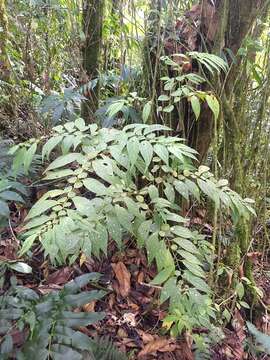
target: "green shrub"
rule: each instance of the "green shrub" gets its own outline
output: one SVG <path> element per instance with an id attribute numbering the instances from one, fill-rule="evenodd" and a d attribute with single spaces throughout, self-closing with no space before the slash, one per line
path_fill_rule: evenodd
<path id="1" fill-rule="evenodd" d="M 226 215 L 231 215 L 236 223 L 240 217 L 248 218 L 253 211 L 248 199 L 244 200 L 236 193 L 229 189 L 227 180 L 216 180 L 205 166 L 196 167 L 196 151 L 185 145 L 180 138 L 161 135 L 169 129 L 161 125 L 148 125 L 136 124 L 126 126 L 123 130 L 107 129 L 98 129 L 95 124 L 87 126 L 81 118 L 77 120 L 55 128 L 50 138 L 43 144 L 44 139 L 36 140 L 35 147 L 41 150 L 43 160 L 48 160 L 54 152 L 54 158 L 45 171 L 44 181 L 51 182 L 53 186 L 32 208 L 27 216 L 20 255 L 27 253 L 36 242 L 41 244 L 47 257 L 54 263 L 74 262 L 81 254 L 99 257 L 101 253 L 106 255 L 108 243 L 111 239 L 115 241 L 120 250 L 123 245 L 122 240 L 125 233 L 135 240 L 138 247 L 146 249 L 149 262 L 155 261 L 158 273 L 152 283 L 156 285 L 164 284 L 161 294 L 161 303 L 170 299 L 172 312 L 166 321 L 168 329 L 174 323 L 174 332 L 192 328 L 197 324 L 206 326 L 215 315 L 211 303 L 211 289 L 207 283 L 208 271 L 212 266 L 214 252 L 211 244 L 201 234 L 188 228 L 188 218 L 181 216 L 181 205 L 185 202 L 201 203 L 205 198 L 212 200 L 216 208 L 221 210 Z M 33 140 L 31 145 L 23 143 L 15 149 L 20 158 L 24 148 L 34 146 Z"/>
<path id="2" fill-rule="evenodd" d="M 74 312 L 72 310 L 92 301 L 100 299 L 107 293 L 98 290 L 86 291 L 81 290 L 90 282 L 97 282 L 100 276 L 98 273 L 90 273 L 78 277 L 66 284 L 62 290 L 58 291 L 53 291 L 47 295 L 43 296 L 39 296 L 36 292 L 28 288 L 20 286 L 12 286 L 6 294 L 0 297 L 0 335 L 4 336 L 0 342 L 0 349 L 1 359 L 9 359 L 13 357 L 19 360 L 28 359 L 36 359 L 43 360 L 50 358 L 56 360 L 64 358 L 78 360 L 88 358 L 92 360 L 102 360 L 125 359 L 125 357 L 116 350 L 108 339 L 102 340 L 103 339 L 95 340 L 90 338 L 77 329 L 81 326 L 87 326 L 95 323 L 103 319 L 105 315 L 104 313 L 91 312 L 90 313 Z M 19 350 L 13 343 L 12 333 L 14 329 L 18 329 L 22 334 L 26 334 L 26 339 Z"/>

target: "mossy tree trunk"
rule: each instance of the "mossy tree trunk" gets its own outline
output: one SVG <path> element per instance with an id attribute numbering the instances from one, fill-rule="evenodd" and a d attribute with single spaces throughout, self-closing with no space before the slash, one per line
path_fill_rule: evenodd
<path id="1" fill-rule="evenodd" d="M 97 78 L 99 73 L 99 68 L 102 39 L 102 28 L 104 5 L 104 0 L 83 0 L 83 29 L 85 36 L 85 43 L 82 52 L 83 60 L 84 82 L 86 83 Z M 93 83 L 93 87 L 90 86 L 87 95 L 87 100 L 82 103 L 82 115 L 86 122 L 90 123 L 95 121 L 95 111 L 97 110 L 99 101 L 99 83 Z"/>
<path id="2" fill-rule="evenodd" d="M 269 8 L 269 0 L 201 0 L 199 5 L 195 6 L 185 16 L 185 21 L 189 22 L 193 14 L 200 17 L 200 24 L 197 29 L 197 49 L 188 49 L 183 51 L 207 51 L 220 56 L 224 48 L 231 49 L 236 61 L 231 61 L 229 73 L 214 79 L 213 83 L 217 94 L 220 98 L 221 111 L 219 125 L 223 125 L 225 141 L 225 149 L 229 149 L 226 161 L 230 164 L 232 176 L 231 181 L 231 187 L 242 195 L 245 195 L 244 182 L 244 168 L 242 160 L 243 150 L 241 146 L 243 116 L 242 101 L 247 91 L 246 85 L 247 81 L 242 70 L 242 59 L 237 54 L 245 39 L 252 31 L 256 19 L 262 17 Z M 178 115 L 177 122 L 182 115 L 185 132 L 181 136 L 186 136 L 188 144 L 199 152 L 199 160 L 203 162 L 214 137 L 214 122 L 211 112 L 207 107 L 203 107 L 200 118 L 196 122 L 190 108 Z M 245 219 L 240 219 L 236 227 L 234 240 L 230 246 L 228 257 L 228 263 L 235 271 L 243 269 L 246 276 L 252 281 L 251 263 L 247 256 L 248 249 L 250 242 L 250 226 Z M 188 44 L 188 39 L 184 39 L 185 33 L 179 41 Z M 156 87 L 156 94 L 160 96 L 160 89 Z M 155 85 L 154 81 L 150 78 L 151 86 Z M 155 49 L 157 58 L 160 53 Z M 187 37 L 191 30 L 187 28 Z M 203 35 L 204 40 L 200 41 Z"/>
<path id="3" fill-rule="evenodd" d="M 1 27 L 0 36 L 0 79 L 4 81 L 9 81 L 10 75 L 10 65 L 8 59 L 7 47 L 8 33 L 8 22 L 6 10 L 6 4 L 5 0 L 0 0 L 0 29 Z"/>

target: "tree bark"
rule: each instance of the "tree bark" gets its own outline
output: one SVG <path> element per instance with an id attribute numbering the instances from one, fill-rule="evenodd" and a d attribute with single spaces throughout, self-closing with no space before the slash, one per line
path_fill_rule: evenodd
<path id="1" fill-rule="evenodd" d="M 7 47 L 8 31 L 8 22 L 6 10 L 6 5 L 5 0 L 0 0 L 0 29 L 1 27 L 0 36 L 0 79 L 7 82 L 9 80 L 10 76 L 10 65 L 8 59 Z"/>
<path id="2" fill-rule="evenodd" d="M 148 91 L 153 94 L 153 98 L 157 98 L 161 92 L 159 81 L 156 77 L 160 73 L 154 70 L 159 67 L 159 57 L 163 50 L 159 48 L 163 45 L 165 53 L 169 55 L 177 52 L 182 53 L 190 51 L 202 51 L 220 55 L 224 48 L 229 48 L 236 57 L 238 51 L 247 35 L 251 30 L 259 10 L 269 1 L 267 0 L 201 0 L 200 3 L 192 7 L 176 25 L 176 29 L 180 37 L 175 42 L 172 40 L 166 41 L 166 36 L 163 44 L 155 44 L 154 49 L 145 61 L 148 65 Z M 189 146 L 193 147 L 198 151 L 200 163 L 204 160 L 207 154 L 213 138 L 213 132 L 214 122 L 212 114 L 209 108 L 204 105 L 202 109 L 200 119 L 196 121 L 189 104 L 184 104 L 180 109 L 180 113 L 175 112 L 174 117 L 170 124 L 175 125 L 174 130 L 182 132 L 180 135 L 186 137 Z M 215 77 L 212 81 L 217 94 L 222 90 L 222 95 L 225 95 L 230 105 L 234 102 L 233 93 L 233 87 L 238 75 L 240 60 L 235 64 L 230 64 L 230 70 L 224 82 L 224 78 Z M 158 0 L 152 0 L 152 7 L 157 9 Z M 149 48 L 153 49 L 153 41 L 147 39 Z M 233 119 L 225 119 L 226 125 L 228 120 L 231 123 Z M 211 90 L 206 85 L 203 90 Z M 183 125 L 178 125 L 181 118 Z M 156 37 L 157 30 L 153 33 Z M 156 68 L 154 64 L 158 64 Z M 158 122 L 158 118 L 154 120 Z"/>
<path id="3" fill-rule="evenodd" d="M 87 83 L 93 79 L 97 79 L 99 72 L 99 63 L 102 40 L 102 24 L 103 16 L 104 0 L 83 0 L 83 29 L 85 36 L 85 43 L 82 53 L 83 58 L 84 82 Z M 82 115 L 87 124 L 95 121 L 95 111 L 97 110 L 99 101 L 99 84 L 97 80 L 93 87 L 89 87 L 89 91 L 87 95 L 87 100 L 82 103 Z"/>

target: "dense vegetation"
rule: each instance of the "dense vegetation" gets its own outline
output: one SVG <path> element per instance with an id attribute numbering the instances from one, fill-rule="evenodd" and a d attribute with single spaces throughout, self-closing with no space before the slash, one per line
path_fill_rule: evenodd
<path id="1" fill-rule="evenodd" d="M 0 355 L 1 359 L 182 359 L 265 359 L 270 355 L 269 320 L 270 289 L 269 284 L 270 195 L 269 103 L 270 75 L 269 1 L 263 0 L 128 0 L 0 0 Z"/>

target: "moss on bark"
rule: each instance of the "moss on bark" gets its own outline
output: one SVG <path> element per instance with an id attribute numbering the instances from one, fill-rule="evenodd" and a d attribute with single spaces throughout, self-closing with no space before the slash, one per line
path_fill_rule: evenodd
<path id="1" fill-rule="evenodd" d="M 101 49 L 102 37 L 102 26 L 103 18 L 104 0 L 84 0 L 83 7 L 83 29 L 85 36 L 85 44 L 82 52 L 83 58 L 83 67 L 86 83 L 98 77 L 99 71 L 99 62 Z M 82 115 L 87 123 L 94 122 L 95 119 L 94 114 L 98 107 L 99 99 L 99 83 L 97 82 L 94 88 L 91 89 L 87 95 L 87 100 L 82 103 Z"/>
<path id="2" fill-rule="evenodd" d="M 5 80 L 3 81 L 8 81 L 10 76 L 10 65 L 8 59 L 7 47 L 8 33 L 8 20 L 6 10 L 6 5 L 5 0 L 0 0 L 0 29 L 1 27 L 0 36 L 0 79 Z"/>

